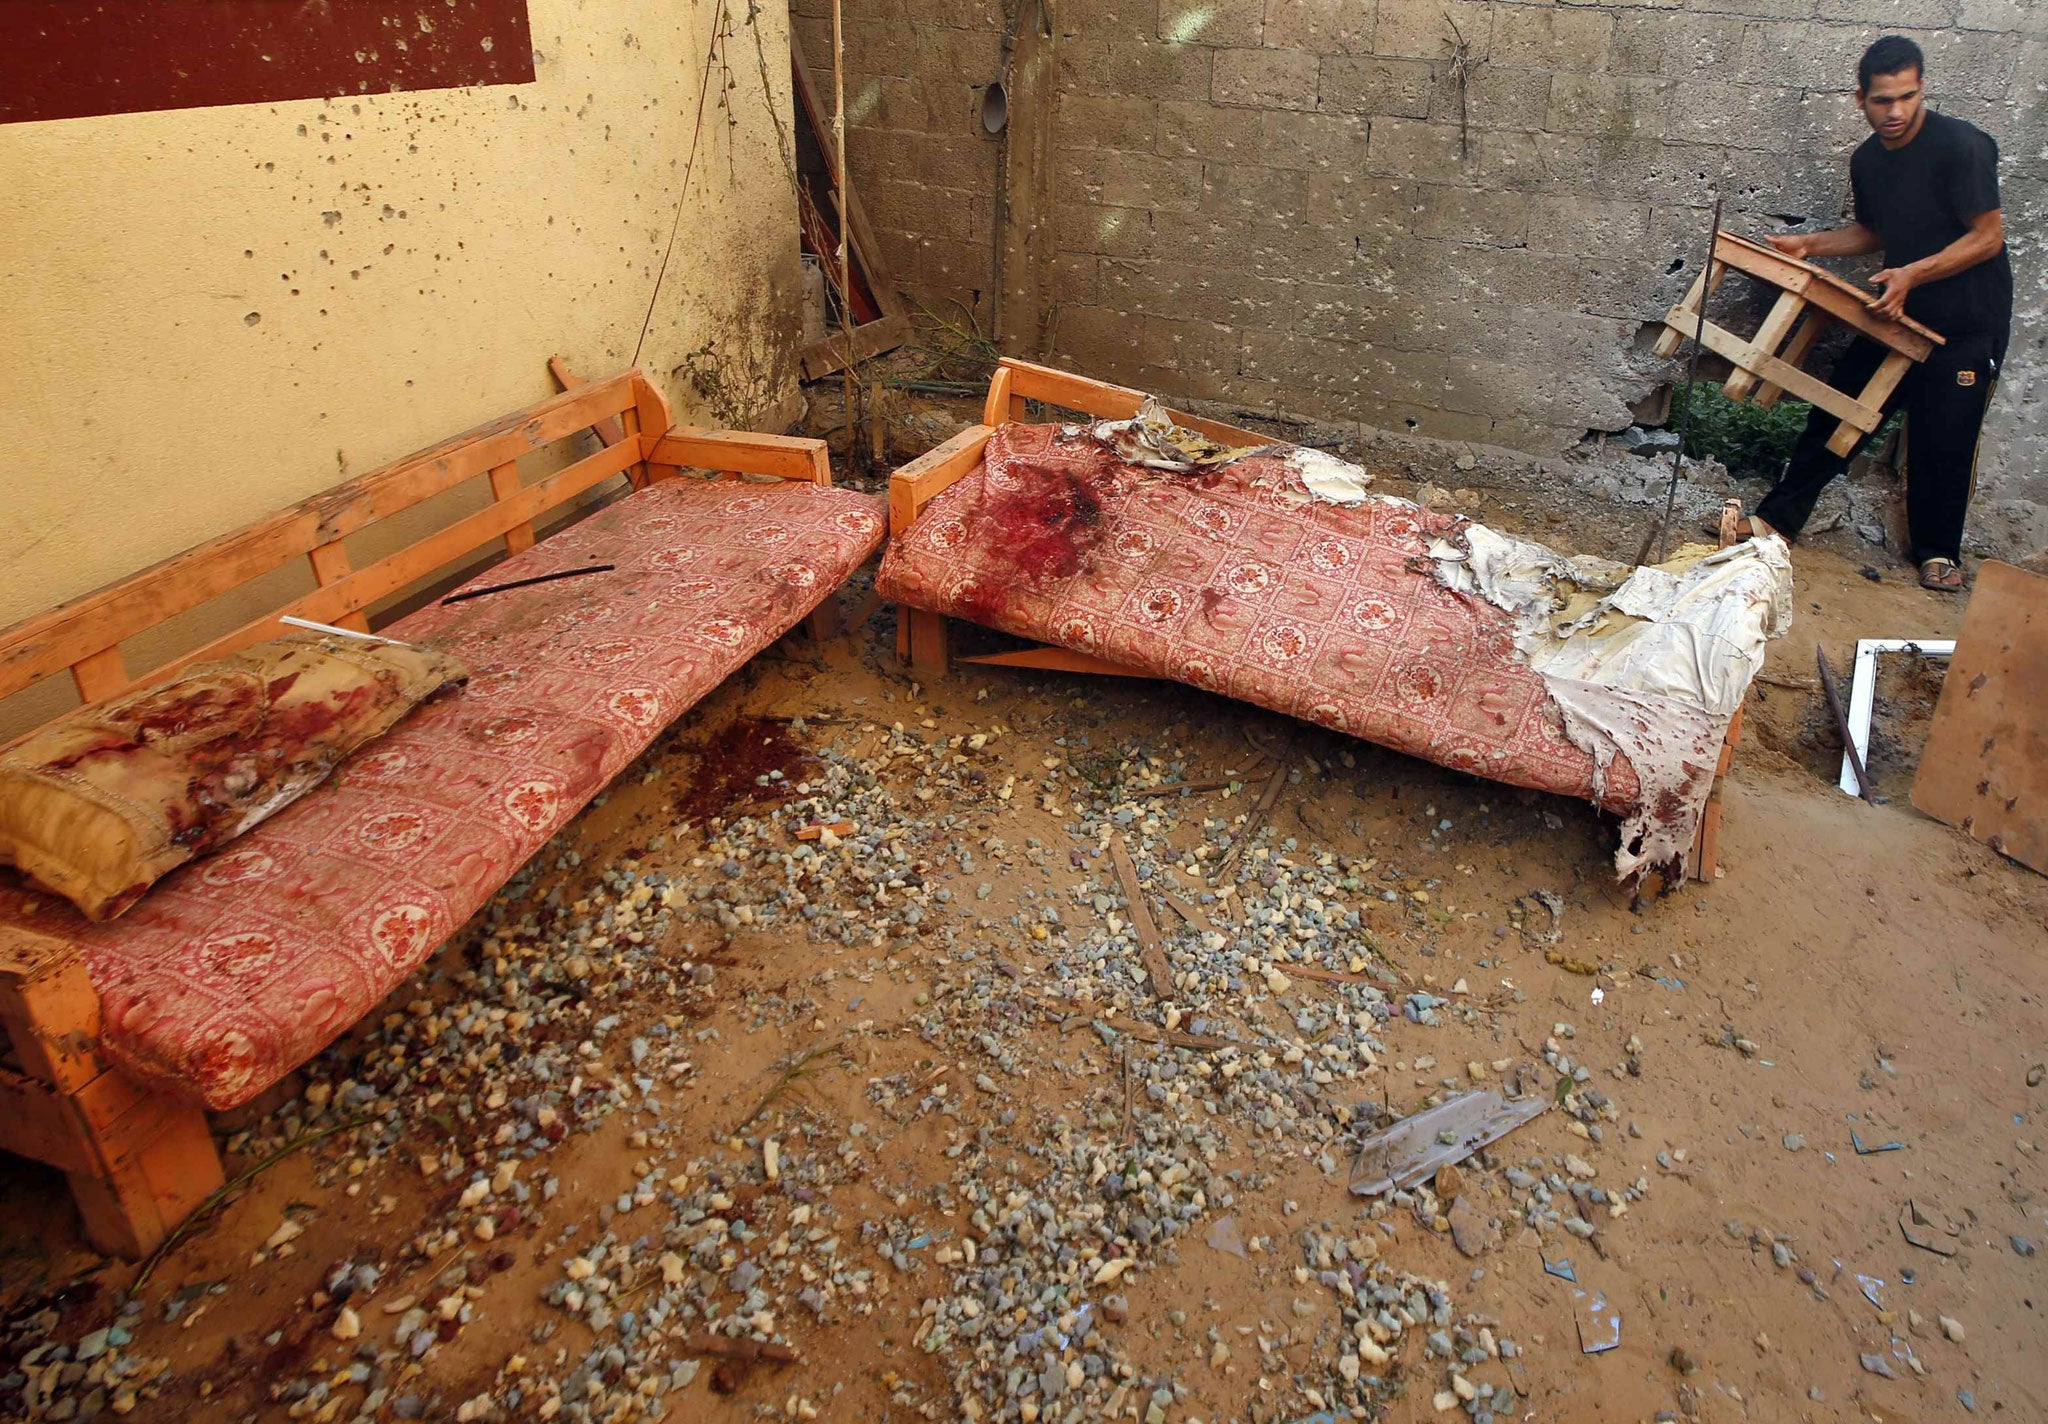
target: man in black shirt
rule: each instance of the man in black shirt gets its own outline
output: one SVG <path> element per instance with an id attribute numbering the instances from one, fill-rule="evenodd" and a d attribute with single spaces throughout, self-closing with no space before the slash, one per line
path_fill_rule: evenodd
<path id="1" fill-rule="evenodd" d="M 1772 246 L 1795 257 L 1851 256 L 1882 250 L 1887 266 L 1870 280 L 1882 292 L 1871 304 L 1878 313 L 1911 316 L 1946 339 L 1899 384 L 1886 409 L 1904 407 L 1908 416 L 1908 515 L 1913 558 L 1926 588 L 1952 592 L 1964 587 L 1960 556 L 1981 421 L 2008 344 L 2014 282 L 2002 231 L 1995 141 L 1971 124 L 1925 108 L 1922 100 L 1923 54 L 1911 40 L 1890 35 L 1870 46 L 1859 63 L 1857 100 L 1874 132 L 1851 157 L 1854 222 L 1832 231 L 1771 237 Z M 1746 533 L 1772 531 L 1795 539 L 1821 492 L 1849 463 L 1825 448 L 1838 420 L 1815 408 L 1784 476 L 1760 503 Z M 1859 337 L 1835 365 L 1829 383 L 1851 393 L 1860 390 L 1886 354 L 1879 344 Z"/>

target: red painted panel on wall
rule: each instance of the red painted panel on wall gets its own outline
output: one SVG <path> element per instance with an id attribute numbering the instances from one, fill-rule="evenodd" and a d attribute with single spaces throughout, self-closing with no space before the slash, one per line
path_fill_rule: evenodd
<path id="1" fill-rule="evenodd" d="M 528 82 L 535 79 L 526 0 L 117 0 L 0 0 L 0 123 L 305 98 Z"/>

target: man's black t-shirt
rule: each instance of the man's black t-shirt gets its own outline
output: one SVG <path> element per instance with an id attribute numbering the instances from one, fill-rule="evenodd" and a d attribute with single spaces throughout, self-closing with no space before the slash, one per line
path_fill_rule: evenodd
<path id="1" fill-rule="evenodd" d="M 1970 218 L 2000 207 L 1996 141 L 1970 123 L 1928 109 L 1919 132 L 1903 147 L 1888 150 L 1874 133 L 1855 151 L 1850 165 L 1855 217 L 1879 236 L 1887 266 L 1902 266 L 1939 252 L 1964 235 Z M 2013 277 L 2008 252 L 2002 248 L 1996 256 L 1951 277 L 1913 288 L 1904 304 L 1907 314 L 1947 337 L 2009 332 L 2013 299 Z"/>

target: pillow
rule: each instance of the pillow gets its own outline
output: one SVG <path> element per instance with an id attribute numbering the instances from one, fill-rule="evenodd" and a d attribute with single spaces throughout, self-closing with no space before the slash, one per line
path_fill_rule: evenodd
<path id="1" fill-rule="evenodd" d="M 317 786 L 348 753 L 383 733 L 442 686 L 468 676 L 460 661 L 431 649 L 308 633 L 265 643 L 56 720 L 0 756 L 0 856 L 98 922 L 115 918 L 169 870 L 225 844 Z"/>

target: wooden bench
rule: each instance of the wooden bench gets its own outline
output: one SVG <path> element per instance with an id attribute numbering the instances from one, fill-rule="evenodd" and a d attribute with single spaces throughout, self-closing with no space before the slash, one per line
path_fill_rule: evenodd
<path id="1" fill-rule="evenodd" d="M 981 421 L 892 473 L 889 489 L 891 541 L 905 541 L 936 498 L 985 466 L 991 440 L 1001 426 L 1025 421 L 1027 400 L 1105 420 L 1125 420 L 1135 416 L 1146 398 L 1142 392 L 1006 357 L 993 374 Z M 1134 666 L 1083 648 L 1041 642 L 1019 650 L 960 659 L 972 663 L 1106 675 L 1163 678 L 1179 674 Z M 942 613 L 908 602 L 898 602 L 897 653 L 924 679 L 942 678 L 949 668 L 948 620 Z M 1715 783 L 1695 834 L 1689 864 L 1695 878 L 1712 879 L 1718 870 L 1722 813 L 1718 780 L 1731 766 L 1743 719 L 1738 707 L 1720 748 Z M 1257 432 L 1171 410 L 1172 420 L 1227 446 L 1270 446 L 1277 442 Z M 1733 525 L 1741 510 L 1724 510 L 1721 545 L 1733 543 Z M 905 546 L 899 542 L 884 564 L 882 583 L 886 585 Z M 1382 741 L 1357 725 L 1337 729 Z M 1412 746 L 1399 748 L 1420 756 L 1428 753 Z M 1309 718 L 1337 727 L 1337 719 Z M 1024 637 L 1022 628 L 1003 630 Z M 927 582 L 925 592 L 938 592 Z"/>
<path id="2" fill-rule="evenodd" d="M 616 575 L 563 579 L 446 606 L 432 599 L 383 631 L 445 648 L 470 662 L 471 683 L 428 704 L 345 763 L 327 783 L 218 853 L 166 877 L 123 917 L 101 926 L 0 870 L 0 1146 L 65 1170 L 94 1246 L 130 1258 L 150 1251 L 223 1181 L 204 1111 L 244 1103 L 330 1042 L 400 982 L 667 723 L 762 646 L 806 618 L 881 542 L 885 526 L 878 500 L 833 488 L 824 442 L 672 425 L 663 396 L 638 370 L 584 384 L 327 491 L 0 633 L 0 697 L 67 674 L 83 700 L 102 700 L 196 661 L 277 636 L 282 613 L 365 632 L 379 606 L 496 552 L 507 556 L 485 581 L 513 578 L 603 547 L 621 549 Z M 151 668 L 131 669 L 124 643 L 258 578 L 303 561 L 304 588 L 267 613 Z M 338 808 L 388 803 L 460 840 L 460 869 L 439 869 L 430 837 L 379 862 L 373 842 L 331 845 Z M 481 769 L 465 777 L 428 775 L 435 748 L 459 750 L 511 725 L 491 681 L 518 687 L 512 719 L 535 750 L 527 762 L 496 758 L 520 777 L 518 804 Z M 474 479 L 488 484 L 488 502 L 359 564 L 349 540 Z M 272 967 L 200 983 L 191 962 L 233 929 L 283 942 Z M 624 643 L 646 654 L 608 701 L 607 672 L 550 669 L 551 648 L 571 660 Z M 406 900 L 395 911 L 346 919 L 338 907 L 352 873 Z M 543 536 L 539 522 L 624 476 L 624 496 Z M 293 981 L 316 961 L 333 983 L 315 992 Z M 385 784 L 373 773 L 377 756 L 407 767 Z M 679 479 L 687 468 L 766 481 Z M 612 441 L 584 454 L 585 434 L 604 427 Z M 294 866 L 319 864 L 320 878 L 299 884 Z M 372 923 L 379 954 L 356 953 Z"/>

